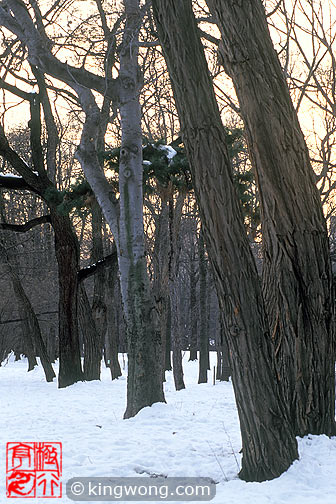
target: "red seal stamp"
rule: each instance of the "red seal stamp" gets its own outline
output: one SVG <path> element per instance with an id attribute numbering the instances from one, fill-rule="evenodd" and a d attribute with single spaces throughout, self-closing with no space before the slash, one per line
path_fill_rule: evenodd
<path id="1" fill-rule="evenodd" d="M 58 498 L 62 497 L 62 485 L 61 481 L 62 469 L 62 444 L 58 442 L 7 442 L 6 459 L 6 486 L 8 498 Z"/>

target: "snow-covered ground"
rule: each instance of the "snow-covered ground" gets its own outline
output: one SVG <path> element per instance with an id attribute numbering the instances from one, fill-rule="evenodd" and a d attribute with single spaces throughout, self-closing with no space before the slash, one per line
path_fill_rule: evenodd
<path id="1" fill-rule="evenodd" d="M 167 404 L 158 404 L 143 410 L 133 419 L 122 420 L 125 407 L 126 380 L 124 376 L 117 381 L 111 382 L 108 369 L 103 368 L 101 382 L 80 383 L 58 391 L 56 383 L 46 384 L 40 367 L 27 374 L 27 361 L 10 362 L 0 368 L 0 396 L 1 400 L 0 417 L 1 432 L 0 449 L 0 503 L 24 504 L 34 499 L 9 499 L 5 498 L 6 443 L 12 441 L 61 441 L 63 445 L 63 478 L 65 495 L 65 482 L 72 477 L 85 476 L 143 476 L 154 474 L 173 476 L 193 476 L 210 477 L 218 483 L 216 496 L 211 502 L 221 504 L 336 504 L 336 438 L 330 439 L 324 436 L 310 436 L 299 440 L 300 460 L 295 462 L 286 473 L 276 480 L 262 483 L 246 483 L 238 479 L 241 444 L 238 421 L 231 383 L 197 384 L 197 363 L 189 363 L 186 355 L 184 363 L 186 390 L 175 392 L 171 372 L 165 387 Z M 35 499 L 38 503 L 71 502 L 64 494 L 63 499 Z"/>

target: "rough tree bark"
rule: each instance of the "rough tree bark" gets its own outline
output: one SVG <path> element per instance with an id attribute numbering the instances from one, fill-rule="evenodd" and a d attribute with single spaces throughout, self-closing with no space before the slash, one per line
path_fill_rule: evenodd
<path id="1" fill-rule="evenodd" d="M 70 220 L 68 216 L 61 216 L 54 207 L 50 209 L 51 220 L 55 235 L 55 251 L 58 267 L 59 293 L 59 371 L 58 384 L 61 389 L 83 379 L 81 365 L 78 326 L 77 307 L 78 285 L 78 274 L 79 252 L 76 237 L 72 228 Z"/>
<path id="2" fill-rule="evenodd" d="M 159 36 L 169 70 L 185 143 L 192 171 L 194 187 L 201 215 L 208 254 L 213 269 L 220 306 L 225 313 L 229 329 L 228 336 L 233 366 L 232 371 L 234 387 L 241 427 L 243 456 L 240 477 L 246 480 L 260 481 L 280 476 L 298 455 L 296 439 L 289 423 L 286 410 L 278 393 L 273 354 L 258 276 L 245 231 L 239 202 L 233 184 L 232 171 L 226 146 L 225 135 L 202 46 L 199 38 L 197 25 L 194 18 L 190 0 L 153 0 L 154 13 Z"/>
<path id="3" fill-rule="evenodd" d="M 302 436 L 310 433 L 331 435 L 336 433 L 335 420 L 335 383 L 332 282 L 329 245 L 326 225 L 307 148 L 279 61 L 270 37 L 263 5 L 260 0 L 233 1 L 229 0 L 207 0 L 209 7 L 216 18 L 222 35 L 222 42 L 220 51 L 225 69 L 233 80 L 245 124 L 250 154 L 255 169 L 262 205 L 262 220 L 264 255 L 263 286 L 265 299 L 275 351 L 279 380 L 296 434 Z"/>
<path id="4" fill-rule="evenodd" d="M 50 216 L 55 238 L 55 253 L 58 266 L 59 294 L 59 369 L 58 384 L 60 388 L 70 385 L 82 379 L 77 314 L 77 303 L 78 285 L 77 272 L 79 268 L 79 253 L 77 239 L 68 216 L 61 216 L 54 205 L 50 205 Z M 44 158 L 41 141 L 42 129 L 41 116 L 40 97 L 37 93 L 30 100 L 30 111 L 31 117 L 29 125 L 30 131 L 31 154 L 34 167 L 43 186 L 43 197 L 47 190 L 54 186 L 48 177 L 45 169 Z"/>

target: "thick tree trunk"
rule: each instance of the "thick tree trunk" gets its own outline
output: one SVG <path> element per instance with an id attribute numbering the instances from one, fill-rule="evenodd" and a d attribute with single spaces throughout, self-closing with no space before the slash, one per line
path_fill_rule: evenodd
<path id="1" fill-rule="evenodd" d="M 200 305 L 200 346 L 199 369 L 199 374 L 198 383 L 207 383 L 207 376 L 209 357 L 209 349 L 207 325 L 206 300 L 206 270 L 205 247 L 203 235 L 203 231 L 201 228 L 199 239 L 199 267 L 200 289 L 200 299 L 199 297 Z"/>
<path id="2" fill-rule="evenodd" d="M 73 232 L 69 218 L 66 216 L 61 216 L 55 209 L 51 209 L 51 218 L 55 236 L 55 250 L 58 266 L 59 288 L 59 375 L 58 386 L 61 388 L 65 387 L 83 379 L 83 375 L 81 366 L 78 328 L 77 307 L 78 283 L 77 275 L 79 255 L 76 237 Z"/>
<path id="3" fill-rule="evenodd" d="M 262 217 L 264 256 L 264 296 L 270 323 L 270 331 L 274 344 L 279 380 L 296 434 L 335 434 L 335 369 L 334 362 L 332 278 L 327 230 L 308 152 L 277 55 L 271 41 L 263 6 L 260 0 L 247 0 L 243 2 L 228 0 L 208 0 L 208 4 L 217 19 L 222 35 L 221 53 L 226 71 L 232 77 L 245 123 L 250 153 L 256 172 L 262 204 Z"/>
<path id="4" fill-rule="evenodd" d="M 88 381 L 95 380 L 100 380 L 101 360 L 102 356 L 101 345 L 101 339 L 96 327 L 95 321 L 93 317 L 89 300 L 83 282 L 81 282 L 79 286 L 78 299 L 78 316 L 81 329 L 83 335 L 84 347 L 83 379 Z"/>
<path id="5" fill-rule="evenodd" d="M 162 375 L 161 340 L 158 329 L 158 323 L 155 319 L 154 301 L 151 297 L 144 245 L 142 174 L 143 176 L 142 155 L 141 108 L 139 103 L 140 77 L 138 65 L 138 36 L 141 23 L 139 0 L 124 0 L 126 20 L 120 57 L 120 110 L 122 134 L 122 143 L 120 153 L 119 180 L 120 200 L 119 241 L 120 250 L 119 265 L 123 303 L 127 325 L 128 350 L 127 406 L 124 418 L 133 417 L 142 408 L 164 400 Z"/>
<path id="6" fill-rule="evenodd" d="M 234 387 L 240 421 L 243 447 L 242 469 L 240 475 L 243 479 L 261 481 L 279 476 L 298 456 L 296 439 L 288 421 L 287 412 L 278 393 L 272 349 L 258 276 L 245 231 L 239 202 L 233 185 L 232 172 L 226 147 L 224 130 L 221 120 L 190 0 L 152 0 L 158 32 L 172 81 L 174 94 L 179 114 L 184 139 L 192 171 L 195 191 L 201 215 L 208 254 L 213 268 L 220 308 L 224 311 L 229 329 L 228 334 L 233 366 L 232 371 Z"/>
<path id="7" fill-rule="evenodd" d="M 43 197 L 50 206 L 50 218 L 54 230 L 56 258 L 58 265 L 59 293 L 59 357 L 60 361 L 58 386 L 64 387 L 82 379 L 79 345 L 77 313 L 77 285 L 78 253 L 76 236 L 72 230 L 69 218 L 58 214 L 55 207 L 51 205 L 46 196 L 49 190 L 55 191 L 55 187 L 49 179 L 44 168 L 44 159 L 41 141 L 41 125 L 39 96 L 35 94 L 30 101 L 31 109 L 31 119 L 30 123 L 32 159 L 35 170 L 33 172 L 22 160 L 15 151 L 11 149 L 2 129 L 0 133 L 0 151 L 4 157 L 22 177 L 26 187 Z"/>

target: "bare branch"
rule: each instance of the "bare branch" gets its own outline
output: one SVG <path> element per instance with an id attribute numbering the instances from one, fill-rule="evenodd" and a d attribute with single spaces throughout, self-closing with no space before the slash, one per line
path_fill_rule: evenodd
<path id="1" fill-rule="evenodd" d="M 72 86 L 76 84 L 96 91 L 103 95 L 107 94 L 111 99 L 117 101 L 119 92 L 119 83 L 118 79 L 105 78 L 97 75 L 83 68 L 77 68 L 67 63 L 62 62 L 55 57 L 51 52 L 52 42 L 46 37 L 45 33 L 40 33 L 37 29 L 29 13 L 25 4 L 20 0 L 9 0 L 5 3 L 10 7 L 10 12 L 6 9 L 4 5 L 0 3 L 0 23 L 16 35 L 25 44 L 28 49 L 28 59 L 31 64 L 42 69 L 48 74 Z"/>
<path id="2" fill-rule="evenodd" d="M 111 254 L 110 254 L 104 258 L 98 261 L 94 264 L 80 270 L 79 269 L 78 276 L 78 281 L 81 282 L 85 279 L 88 278 L 93 275 L 97 272 L 104 269 L 106 267 L 115 264 L 117 261 L 117 253 L 116 248 L 114 245 L 114 249 Z"/>
<path id="3" fill-rule="evenodd" d="M 36 192 L 41 195 L 45 186 L 38 177 L 31 169 L 12 148 L 11 148 L 5 135 L 3 127 L 0 124 L 0 155 L 22 176 L 27 184 Z"/>
<path id="4" fill-rule="evenodd" d="M 199 28 L 199 33 L 201 37 L 218 46 L 221 40 L 213 36 Z"/>
<path id="5" fill-rule="evenodd" d="M 25 181 L 23 177 L 6 175 L 0 175 L 0 188 L 15 190 L 27 190 L 39 194 L 39 193 L 34 187 L 30 185 Z"/>
<path id="6" fill-rule="evenodd" d="M 37 226 L 43 224 L 47 223 L 51 224 L 51 220 L 50 215 L 45 215 L 32 219 L 24 224 L 20 225 L 13 224 L 7 223 L 0 223 L 0 229 L 5 230 L 10 230 L 15 232 L 24 233 Z"/>

